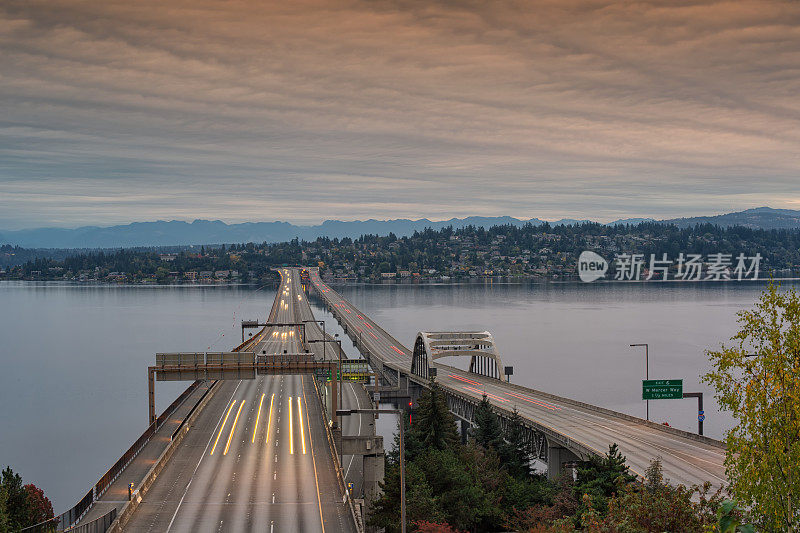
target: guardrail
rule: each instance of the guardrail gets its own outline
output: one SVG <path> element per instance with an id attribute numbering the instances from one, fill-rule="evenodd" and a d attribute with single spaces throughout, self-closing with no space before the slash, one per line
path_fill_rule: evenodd
<path id="1" fill-rule="evenodd" d="M 142 434 L 137 440 L 85 495 L 76 505 L 51 520 L 32 526 L 23 530 L 27 533 L 38 533 L 38 531 L 52 531 L 54 526 L 59 531 L 79 531 L 83 533 L 91 533 L 96 530 L 71 528 L 74 524 L 78 522 L 107 489 L 131 461 L 135 458 L 165 421 L 203 381 L 197 380 L 188 387 Z M 171 436 L 172 441 L 198 406 L 206 397 L 213 386 L 209 389 L 187 415 L 181 424 Z M 256 337 L 246 340 L 234 348 L 231 352 L 239 352 L 254 341 Z M 279 300 L 275 299 L 270 315 L 274 315 Z M 112 513 L 107 514 L 95 520 L 91 524 L 97 523 Z M 109 526 L 106 524 L 104 528 L 96 531 L 104 531 Z M 116 508 L 112 511 L 116 518 Z M 32 529 L 41 527 L 46 529 Z M 113 523 L 113 517 L 109 523 Z"/>
<path id="2" fill-rule="evenodd" d="M 164 422 L 186 399 L 190 395 L 197 389 L 202 382 L 198 380 L 194 382 L 175 399 L 170 405 L 145 431 L 137 440 L 103 476 L 94 487 L 95 499 L 99 498 L 124 469 L 138 454 Z"/>
<path id="3" fill-rule="evenodd" d="M 134 459 L 164 422 L 198 387 L 201 381 L 195 381 L 173 401 L 154 423 L 147 427 L 137 440 L 81 499 L 77 504 L 52 520 L 45 522 L 49 529 L 40 529 L 44 531 L 52 531 L 53 526 L 59 531 L 83 531 L 71 527 L 78 522 L 120 474 L 130 462 Z M 34 533 L 41 531 L 29 528 L 23 531 Z"/>
<path id="4" fill-rule="evenodd" d="M 70 528 L 63 530 L 72 533 L 105 533 L 108 528 L 117 516 L 117 509 L 115 508 L 104 515 L 86 524 Z M 57 517 L 17 531 L 20 533 L 52 533 L 56 531 L 62 531 L 58 525 L 59 517 Z"/>
<path id="5" fill-rule="evenodd" d="M 325 409 L 321 409 L 322 413 L 321 417 L 325 431 L 329 449 L 339 485 L 346 502 L 355 526 L 358 532 L 364 533 L 364 525 L 356 513 L 354 503 L 347 488 L 345 479 L 341 469 L 334 437 L 333 436 L 329 425 L 325 415 Z M 323 406 L 324 404 L 316 379 L 312 379 L 318 399 Z"/>
<path id="6" fill-rule="evenodd" d="M 118 516 L 111 524 L 107 531 L 117 532 L 122 530 L 127 522 L 135 511 L 152 484 L 178 448 L 189 429 L 188 425 L 193 423 L 199 415 L 202 410 L 213 396 L 213 393 L 206 395 L 202 401 L 198 402 L 197 409 L 193 412 L 191 417 L 186 417 L 187 423 L 183 428 L 162 452 L 154 464 L 136 488 L 134 492 L 135 496 L 124 505 Z M 209 391 L 217 391 L 219 383 L 216 383 L 210 387 Z"/>
<path id="7" fill-rule="evenodd" d="M 105 533 L 111 524 L 113 523 L 117 516 L 117 509 L 114 508 L 104 515 L 88 523 L 68 529 L 69 533 Z"/>
<path id="8" fill-rule="evenodd" d="M 179 425 L 173 432 L 170 438 L 170 442 L 174 440 L 176 436 L 192 417 L 194 413 L 198 408 L 203 403 L 205 399 L 211 392 L 214 386 L 219 382 L 215 380 L 198 401 L 191 409 L 184 418 Z"/>

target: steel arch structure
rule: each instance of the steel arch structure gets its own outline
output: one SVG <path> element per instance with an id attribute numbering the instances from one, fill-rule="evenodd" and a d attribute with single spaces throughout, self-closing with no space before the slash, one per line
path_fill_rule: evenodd
<path id="1" fill-rule="evenodd" d="M 444 357 L 457 356 L 470 356 L 469 372 L 501 380 L 505 380 L 504 366 L 495 345 L 492 334 L 487 331 L 464 331 L 460 332 L 419 332 L 415 340 L 411 366 L 411 374 L 429 379 L 431 363 L 437 359 Z"/>

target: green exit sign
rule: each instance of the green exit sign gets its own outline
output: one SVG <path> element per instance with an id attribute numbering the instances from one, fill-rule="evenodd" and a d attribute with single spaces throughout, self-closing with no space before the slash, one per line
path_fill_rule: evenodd
<path id="1" fill-rule="evenodd" d="M 683 379 L 674 379 L 672 380 L 642 380 L 642 400 L 657 399 L 682 399 L 683 395 Z"/>

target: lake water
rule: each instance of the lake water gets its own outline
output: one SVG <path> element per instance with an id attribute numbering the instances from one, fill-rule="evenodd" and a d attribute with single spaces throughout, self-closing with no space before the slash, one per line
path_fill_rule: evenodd
<path id="1" fill-rule="evenodd" d="M 58 513 L 73 505 L 145 429 L 147 421 L 147 368 L 158 351 L 228 350 L 240 342 L 240 319 L 265 319 L 275 295 L 273 288 L 222 286 L 93 286 L 50 283 L 1 282 L 0 293 L 0 466 L 10 465 L 28 481 L 44 489 Z M 641 385 L 645 369 L 643 348 L 629 348 L 630 343 L 647 342 L 650 346 L 650 378 L 684 378 L 684 390 L 706 392 L 706 435 L 720 438 L 733 421 L 718 411 L 710 390 L 699 383 L 699 377 L 708 367 L 703 350 L 717 347 L 736 332 L 736 312 L 752 306 L 765 286 L 760 283 L 693 284 L 659 283 L 644 284 L 510 284 L 488 283 L 457 285 L 343 285 L 336 288 L 409 347 L 420 330 L 491 330 L 505 364 L 514 366 L 513 382 L 643 417 Z M 696 403 L 692 400 L 650 401 L 650 419 L 692 431 L 696 430 Z M 186 384 L 157 383 L 157 405 L 159 412 L 177 396 Z M 315 307 L 318 317 L 328 319 L 329 331 L 341 333 L 330 315 Z M 347 342 L 347 352 L 356 353 Z"/>

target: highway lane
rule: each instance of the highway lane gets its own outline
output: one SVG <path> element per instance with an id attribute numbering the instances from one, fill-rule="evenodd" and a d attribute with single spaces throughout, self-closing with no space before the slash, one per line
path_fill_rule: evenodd
<path id="1" fill-rule="evenodd" d="M 373 417 L 369 415 L 353 415 L 341 418 L 342 436 L 374 435 L 374 424 Z M 363 493 L 363 464 L 360 457 L 352 456 L 342 456 L 342 466 L 346 481 L 353 483 L 353 497 L 360 497 Z M 315 320 L 315 316 L 303 291 L 299 271 L 292 269 L 291 277 L 294 295 L 296 312 L 295 317 L 298 322 L 304 320 Z M 369 397 L 356 389 L 361 385 L 350 383 L 344 383 L 342 391 L 342 404 L 345 409 L 373 408 Z M 332 343 L 315 343 L 309 344 L 317 357 L 333 360 L 338 358 L 337 352 L 338 346 Z M 306 334 L 309 340 L 321 340 L 323 336 L 323 331 L 316 322 L 308 322 L 306 326 Z M 332 341 L 333 337 L 329 334 L 328 339 Z"/>
<path id="2" fill-rule="evenodd" d="M 181 446 L 156 480 L 125 529 L 134 531 L 354 531 L 348 509 L 343 504 L 313 382 L 310 376 L 290 375 L 269 375 L 252 380 L 224 381 L 185 438 Z M 257 333 L 244 349 L 270 354 L 302 352 L 299 329 L 294 327 L 269 327 Z M 291 278 L 285 271 L 268 322 L 294 322 L 295 309 Z"/>
<path id="3" fill-rule="evenodd" d="M 438 381 L 442 386 L 478 400 L 485 392 L 491 404 L 510 410 L 516 407 L 524 418 L 567 437 L 599 453 L 606 453 L 609 444 L 617 443 L 633 471 L 641 476 L 653 458 L 660 457 L 666 477 L 674 482 L 690 485 L 709 481 L 717 487 L 727 482 L 723 464 L 725 454 L 724 447 L 672 434 L 640 423 L 579 406 L 563 398 L 555 398 L 535 390 L 513 385 L 467 372 L 439 363 Z M 311 282 L 327 302 L 338 310 L 343 321 L 351 331 L 357 332 L 366 348 L 390 367 L 410 371 L 411 351 L 335 291 L 321 281 L 316 270 L 310 270 Z"/>

